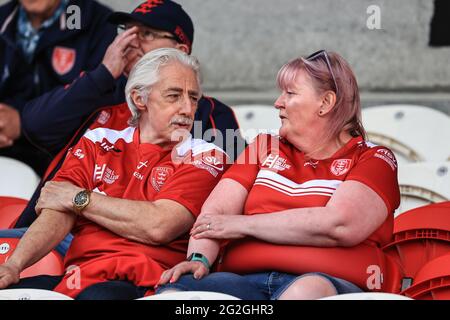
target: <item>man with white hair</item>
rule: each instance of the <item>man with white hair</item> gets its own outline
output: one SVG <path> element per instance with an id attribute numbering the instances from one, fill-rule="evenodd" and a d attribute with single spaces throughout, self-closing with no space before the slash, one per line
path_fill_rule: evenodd
<path id="1" fill-rule="evenodd" d="M 126 106 L 120 110 L 116 107 L 125 101 L 124 90 L 128 74 L 133 66 L 142 55 L 153 50 L 165 47 L 176 48 L 188 54 L 191 54 L 194 37 L 194 26 L 192 20 L 182 6 L 171 0 L 157 1 L 146 1 L 138 5 L 131 13 L 123 12 L 112 13 L 109 17 L 110 22 L 118 25 L 122 31 L 108 48 L 101 64 L 94 70 L 83 74 L 69 86 L 57 89 L 27 103 L 23 113 L 23 127 L 35 144 L 45 149 L 54 155 L 57 154 L 47 170 L 44 181 L 52 177 L 59 167 L 68 147 L 73 146 L 84 133 L 87 128 L 92 129 L 99 126 L 117 129 L 125 127 L 129 112 Z M 191 132 L 197 138 L 207 139 L 225 150 L 233 161 L 245 147 L 245 142 L 240 133 L 238 124 L 231 108 L 211 97 L 201 96 L 195 116 L 196 124 Z M 34 207 L 41 188 L 38 188 L 16 224 L 16 228 L 27 228 L 36 218 Z M 227 138 L 227 130 L 234 135 Z"/>
<path id="2" fill-rule="evenodd" d="M 154 293 L 154 287 L 163 271 L 186 258 L 188 233 L 201 209 L 202 204 L 225 170 L 224 153 L 218 146 L 194 138 L 189 134 L 201 93 L 199 77 L 199 64 L 195 58 L 175 49 L 164 48 L 152 51 L 140 59 L 131 72 L 126 87 L 126 96 L 132 116 L 129 127 L 119 130 L 99 127 L 88 131 L 68 154 L 61 168 L 52 181 L 47 183 L 42 190 L 36 209 L 40 215 L 24 235 L 16 249 L 7 262 L 0 266 L 0 288 L 38 288 L 56 291 L 78 299 L 135 299 Z M 80 277 L 78 285 L 74 285 L 73 275 L 69 272 L 64 276 L 40 276 L 23 279 L 17 285 L 9 286 L 18 282 L 20 272 L 50 252 L 72 229 L 74 238 L 65 258 L 65 267 L 71 270 L 78 270 Z"/>

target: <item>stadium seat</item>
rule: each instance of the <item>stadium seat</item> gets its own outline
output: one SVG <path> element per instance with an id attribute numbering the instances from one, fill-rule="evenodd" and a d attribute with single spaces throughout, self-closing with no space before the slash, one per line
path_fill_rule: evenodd
<path id="1" fill-rule="evenodd" d="M 411 279 L 415 282 L 416 275 L 421 268 L 429 261 L 450 252 L 450 201 L 417 208 L 404 213 L 394 219 L 394 230 L 393 241 L 382 249 L 383 251 L 401 265 L 404 276 Z"/>
<path id="2" fill-rule="evenodd" d="M 64 270 L 63 257 L 59 253 L 53 250 L 43 258 L 31 266 L 22 271 L 19 278 L 24 278 L 39 275 L 60 275 L 64 274 Z M 13 252 L 21 238 L 0 238 L 0 264 L 6 262 Z"/>
<path id="3" fill-rule="evenodd" d="M 0 196 L 4 196 L 15 197 L 29 200 L 34 192 L 40 180 L 39 176 L 27 165 L 14 159 L 4 157 L 0 157 L 0 174 L 1 178 L 0 187 Z"/>
<path id="4" fill-rule="evenodd" d="M 5 290 L 0 290 L 0 300 L 73 300 L 71 297 L 52 291 L 36 289 L 7 289 Z"/>
<path id="5" fill-rule="evenodd" d="M 415 279 L 414 285 L 406 289 L 402 294 L 403 294 L 414 299 L 427 300 L 450 300 L 450 253 L 441 256 L 430 261 L 419 270 Z"/>
<path id="6" fill-rule="evenodd" d="M 251 143 L 259 133 L 269 133 L 278 134 L 279 129 L 281 126 L 281 121 L 279 117 L 279 111 L 274 106 L 266 105 L 239 105 L 232 108 L 239 124 L 242 135 L 248 143 Z"/>
<path id="7" fill-rule="evenodd" d="M 429 204 L 442 202 L 450 200 L 450 162 L 427 162 L 423 163 L 415 163 L 399 165 L 398 177 L 399 181 L 401 197 L 401 204 L 396 212 L 396 216 L 411 209 Z"/>
<path id="8" fill-rule="evenodd" d="M 22 212 L 26 205 L 27 205 L 28 201 L 23 199 L 11 197 L 6 197 L 0 196 L 0 229 L 7 229 L 12 228 Z"/>
<path id="9" fill-rule="evenodd" d="M 376 144 L 384 145 L 390 148 L 395 154 L 400 164 L 407 163 L 425 161 L 448 161 L 450 158 L 450 117 L 444 113 L 424 106 L 408 105 L 386 105 L 366 108 L 362 110 L 362 119 L 370 141 Z"/>
<path id="10" fill-rule="evenodd" d="M 383 274 L 384 287 L 383 291 L 387 293 L 397 294 L 401 292 L 402 286 L 402 281 L 404 277 L 403 270 L 398 260 L 395 259 L 388 255 L 386 255 L 386 270 L 384 276 Z"/>
<path id="11" fill-rule="evenodd" d="M 182 292 L 176 292 L 166 293 L 145 297 L 136 300 L 241 300 L 236 297 L 229 295 L 221 293 L 201 291 L 184 291 Z"/>
<path id="12" fill-rule="evenodd" d="M 358 293 L 344 294 L 326 297 L 318 300 L 414 300 L 412 299 L 402 295 L 397 294 L 368 292 L 363 292 L 365 293 Z"/>

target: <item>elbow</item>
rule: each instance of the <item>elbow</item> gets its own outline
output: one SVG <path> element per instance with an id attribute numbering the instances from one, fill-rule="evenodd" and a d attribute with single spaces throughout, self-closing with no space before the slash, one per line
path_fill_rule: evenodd
<path id="1" fill-rule="evenodd" d="M 355 222 L 351 215 L 347 215 L 345 211 L 333 210 L 330 215 L 331 219 L 326 219 L 327 223 L 325 229 L 329 240 L 332 246 L 339 247 L 352 247 L 357 245 L 364 241 L 366 237 L 363 238 L 364 231 L 359 226 L 355 225 Z"/>
<path id="2" fill-rule="evenodd" d="M 153 228 L 149 229 L 145 232 L 144 241 L 146 244 L 153 245 L 164 245 L 169 243 L 174 240 L 169 231 L 164 228 L 160 227 L 158 228 Z"/>
<path id="3" fill-rule="evenodd" d="M 336 245 L 334 246 L 343 247 L 352 247 L 358 245 L 365 239 L 361 239 L 361 235 L 358 231 L 353 229 L 347 225 L 336 225 L 330 234 L 331 241 Z"/>

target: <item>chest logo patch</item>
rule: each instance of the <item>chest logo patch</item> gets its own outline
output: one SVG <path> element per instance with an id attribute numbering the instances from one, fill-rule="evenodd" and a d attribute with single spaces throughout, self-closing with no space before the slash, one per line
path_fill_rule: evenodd
<path id="1" fill-rule="evenodd" d="M 71 71 L 75 64 L 76 57 L 76 53 L 75 49 L 58 46 L 54 48 L 52 55 L 52 66 L 56 73 L 60 75 L 64 75 Z"/>
<path id="2" fill-rule="evenodd" d="M 103 177 L 103 181 L 108 184 L 113 184 L 119 177 L 119 175 L 115 173 L 115 171 L 107 167 L 104 173 Z"/>
<path id="3" fill-rule="evenodd" d="M 291 165 L 287 163 L 287 160 L 275 154 L 269 154 L 263 162 L 261 166 L 266 167 L 270 169 L 274 169 L 279 171 L 283 171 L 291 168 Z"/>
<path id="4" fill-rule="evenodd" d="M 332 164 L 331 165 L 330 170 L 334 175 L 339 176 L 346 174 L 350 169 L 352 161 L 351 159 L 337 159 L 339 160 L 334 160 Z"/>
<path id="5" fill-rule="evenodd" d="M 156 167 L 152 169 L 151 174 L 151 178 L 150 176 L 151 183 L 154 189 L 159 192 L 169 177 L 173 174 L 174 170 L 173 168 L 167 167 Z"/>

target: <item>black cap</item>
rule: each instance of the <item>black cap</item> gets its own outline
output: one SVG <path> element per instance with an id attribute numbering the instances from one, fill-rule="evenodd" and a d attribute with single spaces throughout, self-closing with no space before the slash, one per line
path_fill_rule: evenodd
<path id="1" fill-rule="evenodd" d="M 192 21 L 188 14 L 183 10 L 182 6 L 170 0 L 149 0 L 142 3 L 130 13 L 122 12 L 114 12 L 108 17 L 108 21 L 115 24 L 122 24 L 132 21 L 136 21 L 153 28 L 170 32 L 172 34 L 176 37 L 179 42 L 187 45 L 190 52 L 192 49 L 193 37 L 194 33 L 194 29 Z"/>

